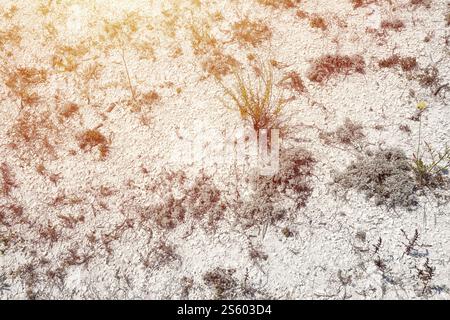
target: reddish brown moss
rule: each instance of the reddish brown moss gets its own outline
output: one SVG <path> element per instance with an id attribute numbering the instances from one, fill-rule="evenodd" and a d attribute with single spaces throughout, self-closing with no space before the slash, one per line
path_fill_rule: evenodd
<path id="1" fill-rule="evenodd" d="M 404 22 L 398 19 L 394 19 L 396 20 L 386 20 L 382 21 L 381 26 L 383 29 L 397 31 L 397 32 L 405 28 L 405 26 Z"/>
<path id="2" fill-rule="evenodd" d="M 365 64 L 364 60 L 361 56 L 357 55 L 350 56 L 332 55 L 325 55 L 315 60 L 312 65 L 309 72 L 308 77 L 310 81 L 321 83 L 325 82 L 334 76 L 341 74 L 345 74 L 346 75 L 354 73 L 365 74 Z"/>
<path id="3" fill-rule="evenodd" d="M 258 4 L 259 3 L 262 5 L 270 7 L 277 9 L 287 9 L 294 8 L 302 1 L 300 0 L 258 0 Z"/>
<path id="4" fill-rule="evenodd" d="M 62 107 L 60 111 L 60 115 L 65 118 L 69 118 L 76 114 L 79 110 L 79 106 L 77 104 L 73 103 L 67 103 Z"/>
<path id="5" fill-rule="evenodd" d="M 86 152 L 98 147 L 100 154 L 101 159 L 104 159 L 109 153 L 109 142 L 107 138 L 101 133 L 97 130 L 85 130 L 78 138 L 79 142 L 79 146 L 82 150 Z"/>
<path id="6" fill-rule="evenodd" d="M 327 30 L 328 26 L 326 20 L 322 17 L 315 15 L 310 18 L 310 26 L 313 28 L 322 29 L 323 31 Z"/>
<path id="7" fill-rule="evenodd" d="M 16 182 L 13 176 L 11 169 L 7 163 L 2 163 L 0 166 L 0 171 L 2 179 L 2 191 L 3 195 L 8 196 L 9 196 L 13 188 L 17 186 Z"/>
<path id="8" fill-rule="evenodd" d="M 401 66 L 402 70 L 405 71 L 411 71 L 417 67 L 417 62 L 416 58 L 412 57 L 400 57 L 399 55 L 395 54 L 385 59 L 380 60 L 378 63 L 380 68 L 392 68 L 397 66 Z"/>

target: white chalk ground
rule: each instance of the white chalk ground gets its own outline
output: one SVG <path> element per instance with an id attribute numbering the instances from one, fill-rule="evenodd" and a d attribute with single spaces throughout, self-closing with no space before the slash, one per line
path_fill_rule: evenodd
<path id="1" fill-rule="evenodd" d="M 296 9 L 274 9 L 262 6 L 255 1 L 202 1 L 198 8 L 188 1 L 54 1 L 45 17 L 37 8 L 48 1 L 17 1 L 1 0 L 0 33 L 15 25 L 20 26 L 22 41 L 17 45 L 6 43 L 1 53 L 1 62 L 8 66 L 32 66 L 49 70 L 49 81 L 34 88 L 41 100 L 34 108 L 53 111 L 56 104 L 71 102 L 80 105 L 80 112 L 63 125 L 55 159 L 33 155 L 26 147 L 12 148 L 9 132 L 21 111 L 20 102 L 1 81 L 0 89 L 0 162 L 9 166 L 16 182 L 9 195 L 1 195 L 0 202 L 4 215 L 14 215 L 7 207 L 13 204 L 23 207 L 22 217 L 5 217 L 14 223 L 0 225 L 2 251 L 0 255 L 1 299 L 52 298 L 75 299 L 191 299 L 214 298 L 214 290 L 205 283 L 203 276 L 217 267 L 235 269 L 235 280 L 258 290 L 253 297 L 283 299 L 450 299 L 450 217 L 449 192 L 442 189 L 440 201 L 431 193 L 421 198 L 418 208 L 412 211 L 377 206 L 362 194 L 350 191 L 345 199 L 334 192 L 332 173 L 343 170 L 359 153 L 350 147 L 325 145 L 319 137 L 319 131 L 331 131 L 342 125 L 347 117 L 362 124 L 366 137 L 363 143 L 369 149 L 399 147 L 412 157 L 418 141 L 418 122 L 410 120 L 419 101 L 426 101 L 429 107 L 424 114 L 422 136 L 433 146 L 442 147 L 450 138 L 449 93 L 446 87 L 434 96 L 437 87 L 424 88 L 413 76 L 420 71 L 404 72 L 400 69 L 379 69 L 377 61 L 393 54 L 416 57 L 420 69 L 435 65 L 439 69 L 439 85 L 450 83 L 449 28 L 446 21 L 450 3 L 445 0 L 431 0 L 430 7 L 409 5 L 409 0 L 396 1 L 394 6 L 385 1 L 355 10 L 350 1 L 304 0 L 298 9 L 322 16 L 330 23 L 327 31 L 311 28 L 307 20 L 296 17 Z M 172 164 L 188 141 L 211 146 L 222 142 L 220 134 L 212 135 L 209 131 L 237 130 L 242 124 L 239 114 L 222 106 L 222 88 L 201 69 L 201 58 L 193 53 L 188 23 L 192 20 L 202 24 L 216 12 L 221 12 L 225 20 L 212 23 L 213 36 L 225 43 L 225 51 L 244 65 L 248 64 L 247 53 L 253 53 L 264 59 L 274 59 L 287 67 L 279 72 L 297 71 L 305 82 L 308 93 L 288 103 L 289 125 L 298 127 L 289 143 L 310 151 L 317 160 L 312 180 L 313 192 L 305 208 L 291 214 L 290 220 L 269 226 L 265 234 L 259 226 L 242 231 L 229 208 L 216 231 L 208 232 L 189 219 L 173 230 L 163 230 L 150 220 L 144 224 L 139 215 L 155 201 L 155 191 L 150 189 L 153 179 L 163 170 L 183 169 L 191 179 L 202 169 L 200 158 L 192 164 Z M 130 93 L 120 49 L 105 50 L 106 41 L 99 40 L 103 19 L 120 21 L 128 11 L 141 15 L 135 37 L 123 50 L 135 92 L 157 91 L 161 98 L 149 111 L 133 112 L 128 104 Z M 367 63 L 366 73 L 336 77 L 321 86 L 306 77 L 312 59 L 327 54 L 361 54 Z M 80 70 L 95 61 L 104 66 L 98 79 L 83 83 L 78 72 L 58 72 L 52 69 L 51 59 L 57 45 L 73 45 L 90 39 L 89 52 L 78 61 Z M 274 32 L 272 38 L 255 49 L 230 41 L 230 25 L 245 17 L 264 20 Z M 95 151 L 84 153 L 77 145 L 76 135 L 83 130 L 101 126 L 99 130 L 111 140 L 110 153 L 102 162 Z M 218 166 L 211 161 L 207 149 L 200 156 L 204 161 L 204 168 L 224 192 L 236 179 L 231 164 Z M 426 294 L 417 273 L 428 258 L 435 271 Z M 157 247 L 162 241 L 173 247 L 178 259 L 169 262 L 158 258 Z M 399 18 L 407 25 L 401 32 L 381 30 L 380 22 Z M 402 228 L 411 238 L 416 228 L 421 236 L 411 255 L 404 255 L 406 240 Z M 60 236 L 54 243 L 40 236 L 40 230 L 47 225 L 53 225 Z M 374 247 L 380 237 L 383 242 L 378 254 L 388 266 L 384 275 L 376 265 Z M 154 59 L 143 55 L 135 44 L 147 41 L 154 49 Z M 267 254 L 267 260 L 255 261 L 248 256 L 251 246 Z M 68 227 L 61 215 L 85 218 Z M 179 17 L 173 37 L 166 22 L 172 17 Z M 58 35 L 50 37 L 45 26 L 48 22 L 54 25 Z M 14 4 L 18 10 L 10 19 L 3 14 Z M 117 236 L 107 247 L 104 241 L 109 233 Z M 41 175 L 35 169 L 41 162 L 48 173 Z M 286 227 L 293 232 L 293 237 L 286 237 L 281 231 Z M 235 298 L 252 298 L 238 289 Z M 76 252 L 75 263 L 67 263 L 71 251 Z M 399 130 L 399 125 L 409 125 L 411 134 Z M 142 114 L 149 115 L 148 126 L 141 123 Z M 50 174 L 60 175 L 56 184 L 49 180 Z M 177 46 L 182 49 L 182 55 L 171 57 Z M 153 266 L 144 265 L 145 257 L 150 257 Z M 231 86 L 233 79 L 227 75 L 223 80 Z M 55 198 L 65 194 L 64 200 L 55 204 Z M 127 220 L 133 227 L 122 227 Z M 84 264 L 83 255 L 91 257 Z"/>

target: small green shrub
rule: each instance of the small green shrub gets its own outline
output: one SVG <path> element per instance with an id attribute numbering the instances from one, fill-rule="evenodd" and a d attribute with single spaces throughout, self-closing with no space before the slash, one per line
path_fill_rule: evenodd
<path id="1" fill-rule="evenodd" d="M 417 151 L 413 156 L 412 167 L 417 179 L 417 181 L 420 186 L 427 186 L 434 185 L 440 181 L 443 173 L 447 171 L 450 167 L 450 148 L 446 145 L 441 151 L 437 151 L 428 143 L 422 141 L 422 114 L 426 109 L 426 103 L 421 101 L 418 105 L 419 113 L 418 117 L 419 119 L 419 133 Z M 426 160 L 427 155 L 430 160 Z M 423 148 L 423 144 L 425 145 L 425 149 Z"/>

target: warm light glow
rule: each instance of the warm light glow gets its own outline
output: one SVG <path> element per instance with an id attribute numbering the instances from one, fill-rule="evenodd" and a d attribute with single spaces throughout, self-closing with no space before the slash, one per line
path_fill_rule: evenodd
<path id="1" fill-rule="evenodd" d="M 449 299 L 450 189 L 449 44 L 450 16 L 447 1 L 437 0 L 0 0 L 0 299 L 232 299 L 257 300 L 261 313 L 260 299 Z M 247 304 L 234 303 L 234 315 L 245 315 Z M 177 312 L 180 318 L 204 307 L 191 309 L 186 306 Z M 175 308 L 161 312 L 174 317 Z M 248 318 L 265 318 L 260 312 Z M 198 319 L 210 317 L 196 313 Z"/>
<path id="2" fill-rule="evenodd" d="M 88 22 L 90 18 L 90 13 L 87 8 L 77 4 L 76 4 L 69 7 L 69 15 L 67 21 L 67 28 L 69 32 L 73 35 L 85 35 L 88 30 Z"/>
<path id="3" fill-rule="evenodd" d="M 119 21 L 125 16 L 131 14 L 136 14 L 139 16 L 144 16 L 149 19 L 149 23 L 156 23 L 169 14 L 184 19 L 192 19 L 192 12 L 200 8 L 200 2 L 195 1 L 171 0 L 131 0 L 127 1 L 111 0 L 70 0 L 61 2 L 61 11 L 58 10 L 54 12 L 55 16 L 63 15 L 65 18 L 66 36 L 76 38 L 80 38 L 97 32 L 102 28 L 97 26 L 103 21 Z"/>

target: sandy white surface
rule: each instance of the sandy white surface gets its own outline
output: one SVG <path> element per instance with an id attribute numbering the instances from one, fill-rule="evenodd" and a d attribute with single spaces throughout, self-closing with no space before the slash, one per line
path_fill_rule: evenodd
<path id="1" fill-rule="evenodd" d="M 362 125 L 365 137 L 360 143 L 363 149 L 376 150 L 398 147 L 411 157 L 417 147 L 418 122 L 410 120 L 419 101 L 426 101 L 428 106 L 423 118 L 422 136 L 436 148 L 445 145 L 450 136 L 449 91 L 445 88 L 435 95 L 436 87 L 424 87 L 413 77 L 429 66 L 436 66 L 439 71 L 439 86 L 450 82 L 450 31 L 445 19 L 450 10 L 448 0 L 432 0 L 430 6 L 413 6 L 406 0 L 390 5 L 385 1 L 355 9 L 349 1 L 305 0 L 295 9 L 275 9 L 262 6 L 255 1 L 205 1 L 197 8 L 189 1 L 54 1 L 48 14 L 43 16 L 37 9 L 46 1 L 18 1 L 0 0 L 0 33 L 14 25 L 20 26 L 22 41 L 17 45 L 7 43 L 0 52 L 3 65 L 45 68 L 49 73 L 47 81 L 32 88 L 41 97 L 34 110 L 49 110 L 52 115 L 60 105 L 70 102 L 80 106 L 79 112 L 63 124 L 59 124 L 55 158 L 45 153 L 34 154 L 29 144 L 13 149 L 9 132 L 24 108 L 1 79 L 0 87 L 0 162 L 8 165 L 16 182 L 9 195 L 0 195 L 0 204 L 11 225 L 0 224 L 3 251 L 0 255 L 0 275 L 4 275 L 0 299 L 52 298 L 135 299 L 215 298 L 214 290 L 204 282 L 204 274 L 218 267 L 235 269 L 234 280 L 257 290 L 252 296 L 237 288 L 230 298 L 319 299 L 450 299 L 450 192 L 444 189 L 422 196 L 415 210 L 377 206 L 363 195 L 352 190 L 343 198 L 332 178 L 358 157 L 359 151 L 349 146 L 325 144 L 318 134 L 335 130 L 348 118 Z M 304 81 L 308 92 L 287 104 L 290 126 L 295 129 L 283 146 L 294 146 L 309 150 L 317 161 L 311 181 L 313 192 L 305 207 L 297 210 L 286 201 L 289 219 L 269 225 L 265 233 L 261 225 L 243 229 L 230 206 L 215 231 L 205 230 L 198 221 L 188 218 L 173 229 L 162 229 L 152 219 L 142 220 L 143 213 L 166 196 L 170 180 L 162 183 L 163 171 L 182 170 L 191 182 L 203 169 L 226 197 L 231 197 L 238 177 L 241 183 L 254 172 L 247 167 L 236 173 L 232 163 L 218 164 L 211 160 L 210 151 L 223 140 L 222 131 L 238 132 L 243 125 L 238 112 L 226 109 L 221 101 L 223 90 L 217 82 L 202 69 L 201 56 L 195 55 L 188 26 L 191 21 L 211 24 L 214 36 L 224 43 L 223 50 L 247 67 L 247 54 L 252 53 L 264 60 L 273 59 L 287 66 L 278 74 L 296 70 Z M 120 21 L 130 12 L 138 13 L 137 30 L 123 50 L 135 92 L 157 91 L 162 99 L 138 112 L 132 112 L 128 82 L 119 47 L 101 39 L 104 20 Z M 366 73 L 335 77 L 322 85 L 309 81 L 306 76 L 313 60 L 324 54 L 360 54 L 366 62 Z M 87 40 L 89 50 L 79 61 L 79 71 L 95 62 L 103 66 L 98 78 L 84 83 L 80 72 L 59 72 L 52 69 L 51 58 L 58 46 L 76 44 Z M 257 47 L 245 46 L 230 40 L 230 26 L 244 17 L 263 20 L 272 30 L 272 38 Z M 84 153 L 78 145 L 76 136 L 85 129 L 98 128 L 111 141 L 109 155 L 101 161 L 96 150 Z M 419 70 L 380 69 L 377 61 L 393 54 L 416 57 Z M 325 17 L 330 26 L 324 31 L 314 28 L 295 14 L 298 9 Z M 416 268 L 422 268 L 427 258 L 436 271 L 425 295 Z M 417 228 L 420 235 L 416 251 L 406 256 L 402 229 L 411 237 Z M 203 149 L 191 164 L 178 156 L 190 142 Z M 400 18 L 406 25 L 401 32 L 381 29 L 381 21 Z M 158 255 L 160 243 L 172 246 L 176 257 L 167 261 Z M 59 236 L 55 242 L 44 239 L 39 231 L 49 225 L 54 226 Z M 268 255 L 266 260 L 254 261 L 248 254 L 253 247 Z M 72 249 L 82 261 L 83 254 L 90 258 L 84 263 L 68 263 Z M 383 274 L 373 261 L 377 255 L 386 263 L 388 271 Z M 143 57 L 142 43 L 148 43 L 154 50 L 154 57 Z M 19 219 L 7 207 L 14 203 L 24 209 Z M 172 36 L 166 22 L 172 16 L 179 20 Z M 69 227 L 60 216 L 84 217 Z M 193 280 L 188 296 L 183 294 L 183 278 Z M 48 35 L 44 26 L 50 22 L 57 29 L 57 36 Z M 14 3 L 19 10 L 10 19 L 3 15 Z M 221 12 L 225 20 L 212 23 L 211 13 Z M 376 255 L 373 249 L 380 237 L 383 245 Z M 40 164 L 45 165 L 45 175 L 39 174 L 35 168 Z M 399 125 L 409 125 L 411 133 L 400 131 Z M 222 81 L 231 85 L 234 77 L 226 75 Z M 292 231 L 292 238 L 283 234 L 284 227 Z M 171 57 L 178 46 L 182 55 Z M 247 191 L 245 183 L 239 184 L 244 195 Z M 49 179 L 58 174 L 56 183 Z M 116 236 L 110 243 L 108 235 Z"/>

